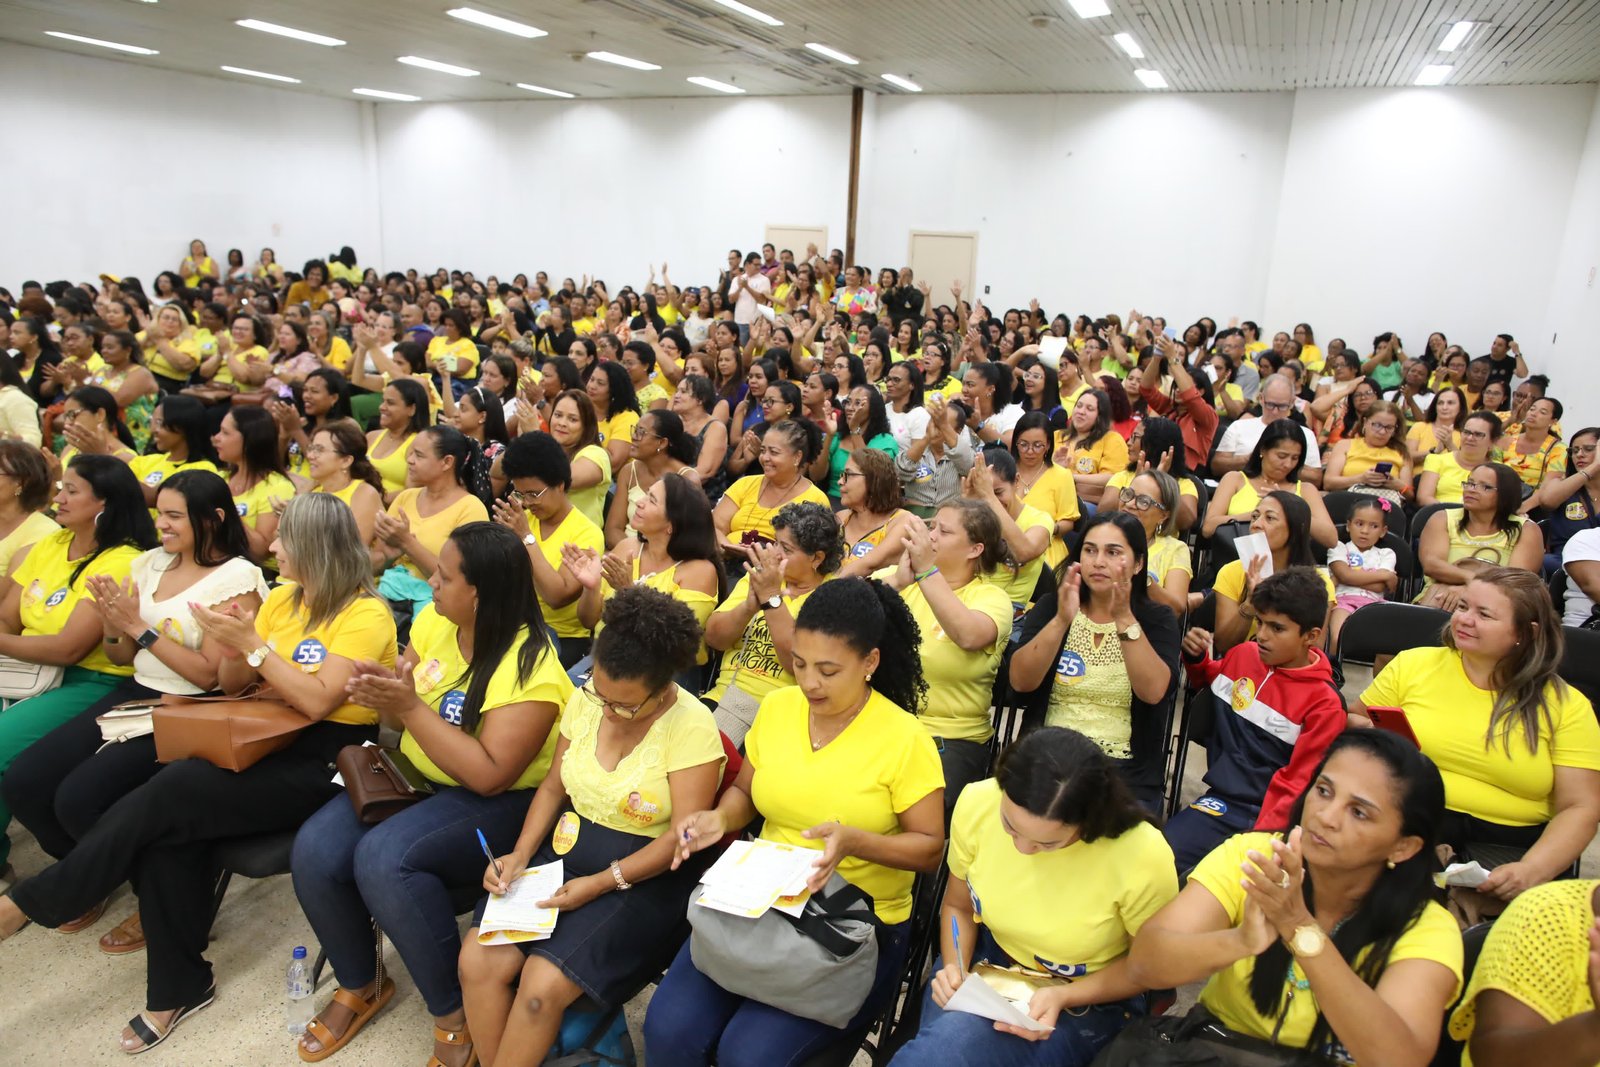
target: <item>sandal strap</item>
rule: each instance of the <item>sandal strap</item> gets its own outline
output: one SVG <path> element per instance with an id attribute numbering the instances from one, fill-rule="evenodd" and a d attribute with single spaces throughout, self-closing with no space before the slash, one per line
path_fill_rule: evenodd
<path id="1" fill-rule="evenodd" d="M 332 997 L 333 1001 L 347 1008 L 358 1017 L 369 1014 L 373 1007 L 376 999 L 382 992 L 381 987 L 369 998 L 363 998 L 358 994 L 341 987 L 336 989 Z"/>
<path id="2" fill-rule="evenodd" d="M 322 1048 L 326 1049 L 339 1040 L 320 1018 L 313 1018 L 307 1025 L 305 1033 L 317 1041 Z"/>
<path id="3" fill-rule="evenodd" d="M 450 1045 L 468 1045 L 472 1044 L 469 1030 L 464 1028 L 458 1031 L 451 1031 L 435 1026 L 434 1031 L 435 1040 Z"/>
<path id="4" fill-rule="evenodd" d="M 145 1011 L 130 1019 L 128 1025 L 144 1047 L 150 1047 L 163 1040 L 170 1028 L 166 1031 L 159 1031 L 154 1027 L 154 1022 Z"/>

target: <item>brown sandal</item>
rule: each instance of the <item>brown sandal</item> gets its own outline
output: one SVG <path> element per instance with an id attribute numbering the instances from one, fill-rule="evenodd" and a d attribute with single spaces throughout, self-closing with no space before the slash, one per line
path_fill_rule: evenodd
<path id="1" fill-rule="evenodd" d="M 56 929 L 60 932 L 69 934 L 79 932 L 96 924 L 103 917 L 109 902 L 109 898 L 100 902 L 78 918 L 62 924 Z"/>
<path id="2" fill-rule="evenodd" d="M 101 937 L 98 943 L 101 952 L 114 955 L 129 954 L 141 951 L 146 947 L 146 941 L 142 929 L 139 912 L 135 912 Z"/>
<path id="3" fill-rule="evenodd" d="M 451 1031 L 435 1026 L 434 1031 L 434 1037 L 436 1041 L 449 1045 L 467 1045 L 471 1050 L 468 1060 L 464 1063 L 462 1067 L 478 1067 L 479 1059 L 475 1048 L 472 1048 L 472 1043 L 469 1031 L 465 1028 L 458 1031 Z M 447 1067 L 444 1063 L 436 1056 L 431 1056 L 425 1067 Z"/>
<path id="4" fill-rule="evenodd" d="M 395 992 L 395 984 L 380 975 L 380 987 L 371 999 L 364 999 L 357 994 L 343 988 L 336 989 L 331 1001 L 342 1005 L 353 1013 L 353 1018 L 342 1034 L 335 1037 L 319 1016 L 308 1024 L 306 1034 L 315 1039 L 322 1047 L 314 1052 L 307 1050 L 302 1041 L 295 1044 L 299 1057 L 306 1062 L 318 1062 L 331 1056 L 345 1046 L 392 998 Z"/>

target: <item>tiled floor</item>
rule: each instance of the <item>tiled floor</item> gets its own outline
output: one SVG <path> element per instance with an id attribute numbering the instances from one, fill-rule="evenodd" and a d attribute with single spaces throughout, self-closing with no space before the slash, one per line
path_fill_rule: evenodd
<path id="1" fill-rule="evenodd" d="M 95 940 L 129 913 L 133 897 L 123 889 L 96 928 L 69 936 L 31 926 L 0 948 L 0 1065 L 97 1065 L 127 1062 L 116 1042 L 121 1028 L 143 1005 L 144 955 L 113 957 L 97 952 Z M 210 954 L 218 979 L 218 998 L 210 1008 L 185 1023 L 169 1041 L 145 1055 L 140 1063 L 189 1067 L 225 1067 L 299 1063 L 284 1029 L 284 972 L 296 944 L 315 946 L 286 876 L 260 881 L 235 879 L 214 930 Z M 329 1064 L 339 1067 L 422 1067 L 431 1051 L 431 1023 L 399 959 L 389 954 L 399 993 L 387 1010 Z M 46 858 L 27 834 L 13 825 L 13 862 L 23 874 L 40 869 Z M 1204 756 L 1196 749 L 1188 765 L 1185 796 L 1198 795 Z M 636 1041 L 649 992 L 630 1005 L 628 1016 Z M 1355 668 L 1347 680 L 1346 693 L 1359 693 L 1368 673 Z M 1593 845 L 1584 860 L 1584 874 L 1593 876 L 1600 854 Z M 327 999 L 333 983 L 326 976 L 318 1003 Z M 1184 1004 L 1193 1000 L 1194 988 L 1184 990 Z"/>

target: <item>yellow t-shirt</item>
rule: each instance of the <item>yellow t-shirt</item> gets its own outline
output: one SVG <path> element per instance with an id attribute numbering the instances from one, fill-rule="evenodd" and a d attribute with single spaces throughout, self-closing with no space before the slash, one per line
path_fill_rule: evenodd
<path id="1" fill-rule="evenodd" d="M 141 331 L 138 339 L 144 347 L 144 363 L 153 374 L 170 379 L 187 380 L 194 370 L 180 370 L 174 367 L 152 342 L 148 341 L 144 331 Z M 171 346 L 192 359 L 201 360 L 214 352 L 214 346 L 208 351 L 202 352 L 200 341 L 192 334 L 186 337 L 182 336 L 171 341 Z"/>
<path id="2" fill-rule="evenodd" d="M 294 483 L 284 475 L 273 472 L 256 482 L 244 493 L 234 497 L 236 510 L 242 522 L 251 529 L 256 529 L 261 515 L 272 511 L 271 500 L 276 498 L 286 503 L 297 493 Z"/>
<path id="3" fill-rule="evenodd" d="M 678 563 L 640 579 L 641 558 L 636 555 L 631 562 L 632 577 L 636 583 L 666 594 L 686 605 L 693 613 L 702 630 L 717 605 L 715 596 L 698 590 L 681 587 L 676 580 Z M 615 591 L 608 582 L 602 580 L 601 588 L 602 600 L 609 600 Z M 697 662 L 703 665 L 709 657 L 703 639 L 700 645 Z M 593 633 L 597 638 L 603 627 L 603 622 L 598 620 Z"/>
<path id="4" fill-rule="evenodd" d="M 537 533 L 539 550 L 551 567 L 559 571 L 563 564 L 562 547 L 568 543 L 603 554 L 605 550 L 603 531 L 574 505 L 559 525 L 552 531 L 540 532 L 535 518 L 528 514 L 529 527 Z M 585 637 L 591 633 L 578 619 L 578 599 L 562 607 L 552 607 L 540 596 L 539 601 L 545 623 L 561 637 Z"/>
<path id="5" fill-rule="evenodd" d="M 0 540 L 0 578 L 6 577 L 12 560 L 23 549 L 31 547 L 42 538 L 57 532 L 60 528 L 52 518 L 41 512 L 30 512 L 13 531 Z"/>
<path id="6" fill-rule="evenodd" d="M 747 759 L 753 769 L 753 801 L 764 820 L 762 839 L 820 851 L 823 842 L 802 837 L 803 830 L 833 820 L 872 833 L 891 835 L 901 832 L 899 815 L 944 786 L 943 770 L 932 739 L 911 714 L 874 690 L 856 718 L 831 743 L 813 751 L 809 731 L 810 704 L 799 687 L 789 686 L 765 696 L 745 740 Z M 910 916 L 913 873 L 890 868 L 852 856 L 843 859 L 836 870 L 843 878 L 872 897 L 878 917 L 885 923 L 901 923 Z"/>
<path id="7" fill-rule="evenodd" d="M 411 533 L 423 546 L 436 555 L 455 528 L 470 522 L 487 521 L 488 515 L 482 501 L 470 493 L 465 493 L 453 503 L 431 516 L 423 517 L 418 510 L 418 502 L 424 490 L 420 488 L 404 489 L 387 509 L 388 514 L 395 517 L 403 516 L 408 523 Z M 401 556 L 397 562 L 419 578 L 428 578 L 408 556 Z"/>
<path id="8" fill-rule="evenodd" d="M 1147 560 L 1147 578 L 1150 584 L 1163 585 L 1168 573 L 1175 568 L 1192 577 L 1193 571 L 1190 550 L 1185 542 L 1174 537 L 1162 535 L 1157 537 L 1148 545 Z"/>
<path id="9" fill-rule="evenodd" d="M 794 676 L 784 669 L 774 647 L 763 611 L 759 611 L 747 625 L 738 643 L 724 653 L 720 662 L 720 672 L 712 689 L 705 694 L 708 700 L 720 701 L 727 688 L 737 680 L 739 689 L 759 700 L 780 687 L 795 685 Z M 713 614 L 734 611 L 749 600 L 749 578 L 745 576 L 740 578 L 730 593 Z M 783 595 L 791 617 L 797 618 L 810 592 L 797 596 Z"/>
<path id="10" fill-rule="evenodd" d="M 1032 602 L 1034 591 L 1048 551 L 1025 564 L 1013 574 L 1010 568 L 1003 564 L 986 578 L 1000 587 L 1014 604 L 1026 605 Z M 1050 516 L 1036 508 L 1025 503 L 1014 520 L 1023 532 L 1039 527 L 1053 532 L 1054 524 Z"/>
<path id="11" fill-rule="evenodd" d="M 1593 880 L 1554 881 L 1530 888 L 1517 896 L 1489 932 L 1463 997 L 1449 1020 L 1449 1032 L 1456 1040 L 1469 1041 L 1476 1023 L 1476 997 L 1488 990 L 1496 990 L 1516 999 L 1551 1024 L 1593 1011 L 1595 1006 L 1588 981 L 1588 932 L 1594 925 L 1593 895 L 1600 882 Z M 1472 1067 L 1469 1048 L 1463 1052 L 1461 1067 Z"/>
<path id="12" fill-rule="evenodd" d="M 253 346 L 228 354 L 233 358 L 238 359 L 247 364 L 267 362 L 268 358 L 266 350 L 260 346 Z M 212 380 L 214 384 L 225 385 L 238 385 L 229 363 L 229 357 L 224 357 L 219 363 Z"/>
<path id="13" fill-rule="evenodd" d="M 27 556 L 10 576 L 21 590 L 19 613 L 23 635 L 54 635 L 61 632 L 78 604 L 87 596 L 90 576 L 104 575 L 119 583 L 129 577 L 131 562 L 144 551 L 132 545 L 119 545 L 108 548 L 93 559 L 73 581 L 71 576 L 85 557 L 69 560 L 68 553 L 73 537 L 71 530 L 59 529 L 36 540 Z M 98 641 L 91 651 L 78 662 L 78 666 L 105 674 L 127 677 L 134 673 L 134 667 L 112 664 Z"/>
<path id="14" fill-rule="evenodd" d="M 324 358 L 330 365 L 342 373 L 346 373 L 352 358 L 352 352 L 347 342 L 341 337 L 336 335 L 331 338 L 328 355 Z"/>
<path id="15" fill-rule="evenodd" d="M 1320 347 L 1314 344 L 1304 344 L 1302 348 L 1299 358 L 1302 365 L 1309 371 L 1320 372 L 1325 367 L 1325 356 Z"/>
<path id="16" fill-rule="evenodd" d="M 460 728 L 467 691 L 468 662 L 460 652 L 457 626 L 441 616 L 430 603 L 416 614 L 409 637 L 418 660 L 412 677 L 419 697 L 449 723 Z M 475 736 L 481 732 L 491 711 L 509 705 L 529 702 L 554 703 L 558 716 L 572 695 L 573 686 L 560 664 L 556 650 L 550 646 L 539 657 L 527 680 L 519 680 L 519 655 L 529 633 L 523 628 L 506 656 L 495 669 L 485 693 Z M 536 788 L 548 773 L 554 754 L 558 733 L 554 726 L 532 761 L 509 788 L 515 790 Z M 435 764 L 408 729 L 402 734 L 400 749 L 426 778 L 447 785 L 459 784 Z"/>
<path id="17" fill-rule="evenodd" d="M 600 320 L 594 317 L 586 317 L 573 320 L 571 324 L 574 333 L 580 336 L 592 335 L 596 331 Z"/>
<path id="18" fill-rule="evenodd" d="M 597 422 L 599 433 L 599 442 L 602 446 L 614 440 L 630 441 L 640 416 L 631 410 L 621 410 L 614 413 L 608 418 Z"/>
<path id="19" fill-rule="evenodd" d="M 987 647 L 971 651 L 962 650 L 942 629 L 918 582 L 909 586 L 900 594 L 917 622 L 921 636 L 920 655 L 928 688 L 927 705 L 920 717 L 931 736 L 985 742 L 994 734 L 989 712 L 994 682 L 1000 661 L 1011 635 L 1013 611 L 1011 600 L 1001 588 L 979 577 L 953 591 L 960 603 L 993 619 L 996 626 L 996 639 Z"/>
<path id="20" fill-rule="evenodd" d="M 813 502 L 829 506 L 828 498 L 822 490 L 811 484 L 795 498 L 776 508 L 767 508 L 760 505 L 759 498 L 765 475 L 751 475 L 737 480 L 726 491 L 725 498 L 733 501 L 736 508 L 730 527 L 729 539 L 737 543 L 745 532 L 752 530 L 769 539 L 776 537 L 771 518 L 788 503 Z"/>
<path id="21" fill-rule="evenodd" d="M 1428 455 L 1424 460 L 1423 471 L 1438 474 L 1438 480 L 1434 494 L 1437 502 L 1463 504 L 1463 484 L 1470 477 L 1471 469 L 1463 466 L 1456 460 L 1454 452 Z"/>
<path id="22" fill-rule="evenodd" d="M 1220 394 L 1224 394 L 1237 402 L 1244 403 L 1244 398 L 1242 388 L 1232 382 L 1228 382 L 1221 387 Z M 1215 395 L 1214 400 L 1215 411 L 1220 415 L 1226 415 L 1226 409 L 1222 399 L 1222 395 Z"/>
<path id="23" fill-rule="evenodd" d="M 396 627 L 390 610 L 382 599 L 361 594 L 333 618 L 308 631 L 305 612 L 294 610 L 293 595 L 298 586 L 286 583 L 271 590 L 256 619 L 256 631 L 270 648 L 307 675 L 317 673 L 330 654 L 353 660 L 370 660 L 392 669 L 397 659 Z M 325 721 L 370 726 L 378 721 L 377 711 L 348 701 L 329 715 Z"/>
<path id="24" fill-rule="evenodd" d="M 1052 519 L 1053 524 L 1065 520 L 1075 521 L 1082 516 L 1074 480 L 1069 471 L 1052 463 L 1044 468 L 1038 477 L 1022 496 L 1024 504 L 1039 510 Z M 1067 547 L 1063 538 L 1053 533 L 1044 560 L 1055 569 L 1069 557 Z"/>
<path id="25" fill-rule="evenodd" d="M 1241 602 L 1244 594 L 1245 574 L 1242 562 L 1236 559 L 1224 565 L 1217 574 L 1213 587 L 1218 596 L 1225 596 L 1237 604 Z M 1334 583 L 1324 567 L 1313 568 L 1326 585 L 1330 607 L 1333 603 L 1336 595 Z M 1257 624 L 1256 620 L 1251 620 L 1250 627 L 1245 639 L 1252 637 L 1256 633 Z"/>
<path id="26" fill-rule="evenodd" d="M 1109 430 L 1089 448 L 1076 447 L 1072 452 L 1071 473 L 1083 475 L 1107 474 L 1125 470 L 1129 461 L 1127 442 L 1120 434 L 1113 430 Z M 1058 431 L 1056 435 L 1055 448 L 1059 449 L 1065 443 L 1067 435 L 1065 431 Z"/>
<path id="27" fill-rule="evenodd" d="M 1247 956 L 1209 978 L 1198 998 L 1227 1028 L 1258 1039 L 1270 1039 L 1279 1022 L 1276 1017 L 1264 1017 L 1256 1008 L 1248 989 L 1256 958 Z M 1241 869 L 1251 849 L 1270 855 L 1272 834 L 1248 833 L 1233 836 L 1209 853 L 1189 876 L 1190 884 L 1199 883 L 1219 901 L 1235 928 L 1242 922 L 1246 894 L 1241 885 Z M 1388 958 L 1390 964 L 1410 959 L 1432 960 L 1448 968 L 1455 976 L 1458 990 L 1463 970 L 1463 950 L 1458 924 L 1441 905 L 1429 901 L 1412 927 L 1400 935 Z M 1284 1046 L 1305 1048 L 1318 1013 L 1314 991 L 1297 992 L 1290 1000 L 1277 1041 Z M 1295 982 L 1308 981 L 1298 962 L 1291 964 Z M 1367 948 L 1358 953 L 1357 965 L 1366 957 Z"/>
<path id="28" fill-rule="evenodd" d="M 1426 422 L 1415 422 L 1408 430 L 1406 436 L 1406 442 L 1412 449 L 1429 452 L 1438 446 L 1438 441 L 1434 431 L 1434 424 Z M 1460 441 L 1460 430 L 1451 430 L 1451 449 L 1459 447 Z"/>
<path id="29" fill-rule="evenodd" d="M 597 444 L 585 446 L 572 457 L 572 463 L 584 458 L 592 462 L 601 470 L 601 480 L 593 486 L 569 491 L 569 501 L 595 525 L 603 528 L 605 499 L 612 485 L 611 465 L 609 455 L 603 447 Z"/>
<path id="30" fill-rule="evenodd" d="M 651 723 L 643 739 L 608 772 L 596 759 L 597 735 L 604 715 L 602 708 L 581 691 L 573 692 L 561 717 L 559 731 L 569 742 L 561 767 L 561 783 L 578 815 L 608 828 L 653 839 L 670 829 L 673 814 L 669 774 L 715 762 L 719 770 L 726 758 L 714 715 L 693 694 L 679 687 L 676 701 Z"/>
<path id="31" fill-rule="evenodd" d="M 385 429 L 379 432 L 379 436 L 372 444 L 368 452 L 369 458 L 380 477 L 386 494 L 398 493 L 406 488 L 407 475 L 406 454 L 415 435 L 406 436 L 388 455 L 380 456 L 376 454 L 377 446 L 392 436 L 389 430 Z"/>
<path id="32" fill-rule="evenodd" d="M 217 465 L 208 460 L 191 460 L 180 463 L 173 461 L 167 453 L 152 453 L 135 456 L 129 463 L 129 467 L 144 485 L 157 488 L 169 477 L 181 471 L 206 471 L 223 476 Z M 152 517 L 156 514 L 155 508 L 150 508 Z"/>
<path id="33" fill-rule="evenodd" d="M 216 262 L 208 255 L 201 257 L 198 261 L 186 256 L 185 262 L 190 264 L 195 272 L 184 276 L 184 285 L 195 288 L 203 277 L 218 277 Z"/>
<path id="34" fill-rule="evenodd" d="M 967 785 L 955 807 L 950 834 L 949 864 L 952 877 L 967 881 L 977 916 L 1005 952 L 1017 963 L 1064 978 L 1078 978 L 1098 971 L 1125 954 L 1142 925 L 1178 894 L 1173 852 L 1157 827 L 1143 821 L 1118 837 L 1076 842 L 1064 848 L 1024 856 L 1006 831 L 1001 819 L 1002 790 L 994 778 Z M 1064 886 L 1073 886 L 1071 909 L 1057 906 Z"/>
<path id="35" fill-rule="evenodd" d="M 1600 727 L 1588 698 L 1568 686 L 1561 697 L 1549 691 L 1553 729 L 1541 722 L 1537 752 L 1529 752 L 1520 726 L 1513 732 L 1510 755 L 1499 737 L 1485 748 L 1494 694 L 1476 687 L 1465 675 L 1459 651 L 1438 647 L 1401 651 L 1360 695 L 1365 706 L 1403 707 L 1425 754 L 1437 764 L 1444 782 L 1446 808 L 1499 824 L 1525 826 L 1544 824 L 1551 818 L 1555 766 L 1600 770 Z"/>
<path id="36" fill-rule="evenodd" d="M 465 380 L 477 379 L 478 374 L 479 354 L 476 344 L 465 336 L 452 343 L 448 342 L 441 333 L 430 341 L 425 357 L 430 367 L 435 360 L 451 358 L 468 360 L 469 365 L 467 371 L 459 374 L 455 373 L 455 366 L 451 366 L 452 376 Z"/>

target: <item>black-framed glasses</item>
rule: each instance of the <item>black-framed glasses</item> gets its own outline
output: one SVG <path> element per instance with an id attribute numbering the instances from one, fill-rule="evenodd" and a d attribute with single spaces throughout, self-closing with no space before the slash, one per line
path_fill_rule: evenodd
<path id="1" fill-rule="evenodd" d="M 651 693 L 645 700 L 633 705 L 621 704 L 604 697 L 594 690 L 592 680 L 579 690 L 589 701 L 625 720 L 634 720 L 653 701 L 661 695 L 662 690 Z"/>
<path id="2" fill-rule="evenodd" d="M 1161 501 L 1142 493 L 1137 493 L 1130 487 L 1124 487 L 1119 492 L 1119 499 L 1122 505 L 1132 510 L 1143 511 L 1153 508 L 1160 508 L 1165 509 Z"/>

